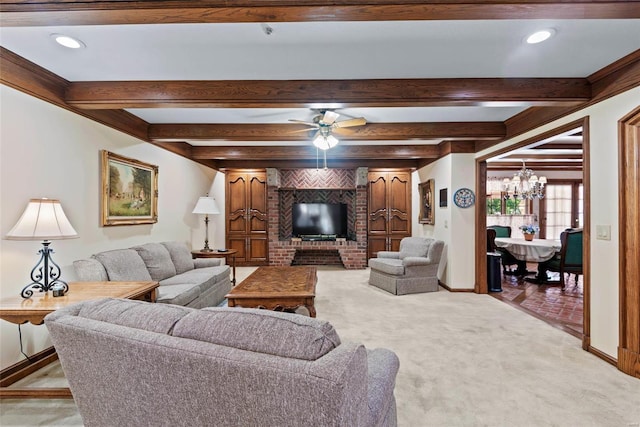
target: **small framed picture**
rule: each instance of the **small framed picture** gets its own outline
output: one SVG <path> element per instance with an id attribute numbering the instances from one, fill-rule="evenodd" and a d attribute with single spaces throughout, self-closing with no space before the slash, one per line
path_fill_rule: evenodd
<path id="1" fill-rule="evenodd" d="M 448 188 L 444 188 L 439 190 L 439 207 L 447 207 L 448 205 Z"/>
<path id="2" fill-rule="evenodd" d="M 434 179 L 430 179 L 424 183 L 419 184 L 420 196 L 420 212 L 419 223 L 424 224 L 434 224 L 435 217 L 434 192 Z"/>

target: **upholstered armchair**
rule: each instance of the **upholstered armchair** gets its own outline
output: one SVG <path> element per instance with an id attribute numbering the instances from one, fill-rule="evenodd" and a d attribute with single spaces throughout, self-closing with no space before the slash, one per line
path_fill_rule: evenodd
<path id="1" fill-rule="evenodd" d="M 393 294 L 400 295 L 415 293 L 430 292 L 438 291 L 438 281 L 437 272 L 445 242 L 429 238 L 415 237 L 407 237 L 401 240 L 399 252 L 383 251 L 378 252 L 377 257 L 369 259 L 370 275 L 369 283 Z"/>
<path id="2" fill-rule="evenodd" d="M 565 290 L 565 274 L 575 274 L 575 285 L 578 286 L 578 275 L 583 275 L 583 229 L 567 229 L 562 232 L 560 237 L 561 243 L 561 250 L 551 259 L 541 264 L 540 268 L 545 271 L 559 272 L 559 279 L 562 290 Z"/>

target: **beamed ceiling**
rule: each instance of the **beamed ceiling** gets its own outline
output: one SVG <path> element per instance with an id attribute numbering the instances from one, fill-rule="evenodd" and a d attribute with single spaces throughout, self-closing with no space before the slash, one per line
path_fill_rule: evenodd
<path id="1" fill-rule="evenodd" d="M 336 111 L 342 120 L 365 116 L 367 125 L 335 130 L 339 145 L 327 151 L 328 167 L 421 167 L 448 153 L 474 153 L 640 84 L 640 1 L 495 1 L 286 0 L 194 1 L 2 1 L 0 5 L 1 83 L 213 168 L 316 167 L 318 151 L 310 144 L 314 132 L 288 119 L 311 121 L 322 110 Z M 522 160 L 537 170 L 581 170 L 581 136 L 577 130 L 534 144 L 489 163 L 489 169 L 520 169 Z M 70 50 L 54 44 L 51 33 L 71 35 L 85 42 L 84 49 Z M 543 44 L 529 45 L 522 41 L 530 32 L 551 27 L 556 34 Z"/>

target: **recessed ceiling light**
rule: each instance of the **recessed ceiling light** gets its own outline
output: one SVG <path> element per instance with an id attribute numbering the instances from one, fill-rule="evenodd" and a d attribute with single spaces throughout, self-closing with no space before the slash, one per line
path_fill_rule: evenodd
<path id="1" fill-rule="evenodd" d="M 555 30 L 551 29 L 545 29 L 536 32 L 530 35 L 526 38 L 526 42 L 529 44 L 536 44 L 544 41 L 548 39 L 554 35 L 555 34 Z"/>
<path id="2" fill-rule="evenodd" d="M 51 37 L 59 44 L 65 47 L 73 49 L 83 48 L 87 46 L 80 40 L 69 36 L 61 34 L 51 34 Z"/>

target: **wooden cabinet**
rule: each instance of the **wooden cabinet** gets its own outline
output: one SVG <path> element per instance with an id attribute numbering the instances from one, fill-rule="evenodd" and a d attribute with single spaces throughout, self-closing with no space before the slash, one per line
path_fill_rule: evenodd
<path id="1" fill-rule="evenodd" d="M 400 239 L 411 235 L 411 172 L 407 170 L 387 170 L 383 171 L 369 170 L 368 180 L 368 258 L 376 257 L 378 251 L 399 251 Z"/>
<path id="2" fill-rule="evenodd" d="M 268 265 L 268 229 L 267 192 L 266 171 L 240 170 L 237 171 L 227 171 L 226 176 L 226 247 L 238 251 L 236 257 L 237 265 Z"/>

